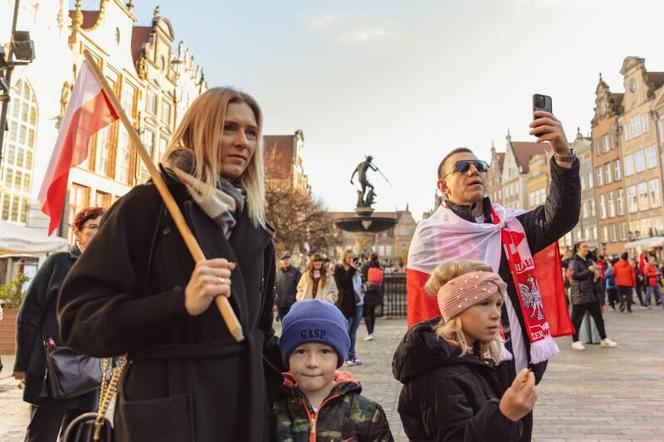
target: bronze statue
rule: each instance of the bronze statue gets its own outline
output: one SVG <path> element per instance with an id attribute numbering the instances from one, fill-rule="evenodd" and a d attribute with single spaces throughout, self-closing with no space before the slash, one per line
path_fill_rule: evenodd
<path id="1" fill-rule="evenodd" d="M 379 172 L 388 183 L 390 182 L 372 162 L 372 156 L 366 156 L 366 159 L 362 162 L 358 164 L 353 173 L 350 180 L 351 184 L 355 184 L 353 180 L 356 174 L 358 175 L 358 179 L 361 189 L 357 190 L 358 199 L 357 204 L 357 208 L 371 208 L 375 201 L 377 195 L 374 190 L 374 186 L 368 181 L 367 172 L 369 169 Z"/>

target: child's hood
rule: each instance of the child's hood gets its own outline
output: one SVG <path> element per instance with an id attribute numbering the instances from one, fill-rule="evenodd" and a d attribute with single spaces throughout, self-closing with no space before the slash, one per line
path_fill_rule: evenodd
<path id="1" fill-rule="evenodd" d="M 435 334 L 433 328 L 440 321 L 440 317 L 419 323 L 408 331 L 394 353 L 392 365 L 394 378 L 404 383 L 418 375 L 446 366 L 461 364 L 473 364 L 486 365 L 486 361 L 471 355 L 459 356 L 461 352 L 460 348 L 450 344 Z"/>

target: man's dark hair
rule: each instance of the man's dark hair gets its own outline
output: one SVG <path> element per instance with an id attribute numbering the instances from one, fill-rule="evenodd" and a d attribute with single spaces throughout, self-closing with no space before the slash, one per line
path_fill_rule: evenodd
<path id="1" fill-rule="evenodd" d="M 627 254 L 629 253 L 625 252 L 621 254 L 621 259 L 626 260 L 628 260 L 629 255 Z"/>
<path id="2" fill-rule="evenodd" d="M 440 163 L 438 167 L 438 179 L 442 179 L 444 167 L 446 162 L 452 155 L 463 152 L 466 152 L 474 154 L 474 153 L 470 148 L 464 147 L 459 147 L 455 148 L 444 157 Z"/>
<path id="3" fill-rule="evenodd" d="M 72 224 L 73 230 L 75 234 L 79 233 L 82 229 L 85 224 L 88 220 L 96 218 L 103 215 L 105 213 L 105 209 L 101 207 L 90 207 L 82 210 L 77 213 Z"/>

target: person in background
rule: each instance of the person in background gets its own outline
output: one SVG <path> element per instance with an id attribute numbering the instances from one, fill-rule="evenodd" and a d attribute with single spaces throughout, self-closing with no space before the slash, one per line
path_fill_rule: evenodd
<path id="1" fill-rule="evenodd" d="M 646 292 L 644 301 L 647 308 L 652 308 L 652 301 L 657 305 L 662 304 L 662 294 L 660 288 L 660 280 L 662 275 L 657 265 L 656 257 L 652 256 L 648 256 L 648 262 L 644 267 L 645 280 L 646 288 Z"/>
<path id="2" fill-rule="evenodd" d="M 338 297 L 338 290 L 332 273 L 328 273 L 328 266 L 324 266 L 323 257 L 319 254 L 313 254 L 308 263 L 307 269 L 301 277 L 297 286 L 296 300 L 299 301 L 306 299 L 317 299 L 336 304 Z"/>
<path id="3" fill-rule="evenodd" d="M 573 307 L 572 319 L 576 332 L 573 336 L 573 341 L 572 348 L 575 350 L 585 350 L 585 347 L 579 339 L 579 332 L 585 313 L 588 311 L 594 320 L 601 338 L 600 346 L 605 347 L 617 347 L 616 343 L 607 337 L 598 299 L 596 288 L 599 278 L 599 270 L 587 256 L 589 251 L 586 243 L 582 241 L 575 244 L 573 250 L 575 254 L 574 259 L 570 262 L 571 274 L 571 285 L 570 296 Z"/>
<path id="4" fill-rule="evenodd" d="M 616 283 L 620 300 L 620 311 L 623 312 L 626 310 L 630 313 L 632 312 L 633 294 L 634 287 L 636 286 L 636 273 L 633 266 L 628 261 L 628 253 L 624 252 L 621 256 L 620 260 L 613 266 L 613 271 L 616 279 Z"/>
<path id="5" fill-rule="evenodd" d="M 49 256 L 39 269 L 31 282 L 17 318 L 17 348 L 13 375 L 16 380 L 24 380 L 23 400 L 31 404 L 31 414 L 25 437 L 25 442 L 52 442 L 58 439 L 58 434 L 64 431 L 72 420 L 82 414 L 93 410 L 96 405 L 97 390 L 79 396 L 67 399 L 56 399 L 52 397 L 48 381 L 45 376 L 46 366 L 46 355 L 43 342 L 48 338 L 52 338 L 58 346 L 62 345 L 56 314 L 56 301 L 62 284 L 73 265 L 86 250 L 88 246 L 97 233 L 104 209 L 100 207 L 85 208 L 76 214 L 72 226 L 75 238 L 75 242 L 68 252 L 60 252 Z"/>
<path id="6" fill-rule="evenodd" d="M 352 251 L 347 249 L 342 252 L 340 262 L 336 267 L 334 273 L 334 277 L 339 293 L 339 298 L 338 305 L 347 322 L 350 339 L 350 346 L 347 359 L 343 362 L 348 366 L 357 365 L 361 363 L 357 356 L 355 348 L 356 336 L 357 330 L 362 317 L 362 306 L 357 306 L 356 280 L 359 273 L 354 260 Z"/>
<path id="7" fill-rule="evenodd" d="M 607 294 L 608 302 L 614 312 L 616 309 L 616 305 L 620 303 L 616 282 L 615 275 L 613 271 L 613 266 L 619 261 L 615 258 L 613 258 L 609 261 L 609 265 L 605 272 L 605 285 Z"/>
<path id="8" fill-rule="evenodd" d="M 301 275 L 300 271 L 291 265 L 290 260 L 291 256 L 289 252 L 284 252 L 279 261 L 279 270 L 277 271 L 276 284 L 275 303 L 277 307 L 278 315 L 277 319 L 280 320 L 287 314 L 292 304 L 296 302 L 297 285 L 298 285 Z"/>
<path id="9" fill-rule="evenodd" d="M 384 273 L 380 265 L 377 253 L 371 253 L 367 262 L 362 270 L 363 280 L 366 286 L 364 302 L 364 316 L 367 333 L 364 341 L 370 341 L 374 340 L 375 315 L 375 308 L 383 303 L 383 289 L 382 285 Z"/>
<path id="10" fill-rule="evenodd" d="M 645 284 L 645 280 L 644 276 L 637 263 L 636 259 L 630 257 L 629 261 L 630 265 L 634 268 L 636 280 L 635 291 L 640 304 L 644 308 L 646 305 L 644 301 L 644 294 L 646 286 Z"/>

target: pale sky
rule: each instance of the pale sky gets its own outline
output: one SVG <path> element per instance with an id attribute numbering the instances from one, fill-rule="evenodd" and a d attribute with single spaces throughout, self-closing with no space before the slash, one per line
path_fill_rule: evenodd
<path id="1" fill-rule="evenodd" d="M 393 188 L 376 174 L 369 175 L 378 195 L 376 210 L 403 209 L 408 202 L 416 219 L 433 206 L 437 164 L 449 149 L 461 145 L 475 149 L 479 157 L 488 160 L 492 139 L 499 151 L 504 151 L 508 127 L 514 141 L 533 141 L 528 134 L 532 93 L 552 95 L 554 113 L 560 118 L 571 141 L 578 125 L 584 135 L 589 134 L 599 71 L 614 92 L 624 91 L 620 69 L 625 56 L 635 55 L 645 58 L 649 71 L 664 71 L 664 47 L 661 33 L 664 1 L 519 0 L 445 1 L 426 0 L 248 1 L 225 1 L 135 0 L 138 24 L 149 24 L 154 6 L 160 3 L 161 15 L 172 20 L 177 42 L 183 39 L 204 69 L 209 86 L 228 85 L 239 87 L 257 97 L 265 115 L 265 134 L 289 134 L 300 128 L 305 134 L 304 166 L 314 193 L 325 201 L 330 210 L 353 210 L 356 193 L 348 181 L 356 164 L 369 154 L 393 184 Z M 96 9 L 99 0 L 83 0 L 84 9 Z"/>

